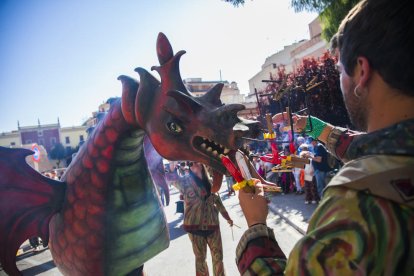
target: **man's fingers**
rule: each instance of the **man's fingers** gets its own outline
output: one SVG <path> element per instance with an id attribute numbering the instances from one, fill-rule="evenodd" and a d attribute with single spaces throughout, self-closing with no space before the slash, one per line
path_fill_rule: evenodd
<path id="1" fill-rule="evenodd" d="M 259 196 L 264 196 L 264 191 L 263 184 L 259 183 L 258 182 L 255 186 L 255 194 Z"/>

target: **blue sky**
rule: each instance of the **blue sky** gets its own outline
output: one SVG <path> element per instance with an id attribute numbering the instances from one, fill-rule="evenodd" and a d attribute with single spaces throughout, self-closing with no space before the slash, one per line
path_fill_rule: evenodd
<path id="1" fill-rule="evenodd" d="M 221 71 L 222 79 L 237 82 L 242 93 L 248 93 L 248 80 L 258 72 L 267 57 L 294 42 L 309 37 L 308 25 L 317 15 L 313 13 L 294 13 L 289 0 L 247 0 L 244 6 L 237 8 L 220 0 L 70 0 L 65 1 L 47 0 L 0 0 L 0 132 L 16 130 L 18 120 L 21 126 L 36 125 L 38 120 L 43 124 L 56 123 L 58 116 L 63 127 L 79 125 L 108 98 L 121 95 L 121 84 L 116 78 L 122 74 L 138 78 L 134 70 L 137 66 L 150 70 L 151 66 L 158 65 L 155 47 L 157 34 L 162 31 L 169 39 L 175 52 L 184 49 L 187 53 L 181 59 L 181 74 L 183 78 L 200 77 L 204 80 L 219 80 Z M 158 78 L 157 72 L 151 73 Z"/>

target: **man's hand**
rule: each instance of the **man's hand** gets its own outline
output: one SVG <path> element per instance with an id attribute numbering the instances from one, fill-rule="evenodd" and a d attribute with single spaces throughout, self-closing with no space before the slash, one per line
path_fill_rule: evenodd
<path id="1" fill-rule="evenodd" d="M 303 116 L 295 114 L 292 115 L 294 131 L 297 132 L 302 132 L 306 127 L 307 120 L 307 116 Z M 272 122 L 275 124 L 286 124 L 290 125 L 290 120 L 289 116 L 287 112 L 284 112 L 276 114 L 272 117 Z"/>
<path id="2" fill-rule="evenodd" d="M 264 193 L 263 186 L 258 179 L 253 179 L 255 186 L 255 193 L 246 193 L 242 188 L 239 192 L 239 199 L 241 207 L 246 219 L 248 226 L 250 227 L 256 224 L 266 224 L 266 220 L 268 213 L 268 200 L 264 197 Z"/>

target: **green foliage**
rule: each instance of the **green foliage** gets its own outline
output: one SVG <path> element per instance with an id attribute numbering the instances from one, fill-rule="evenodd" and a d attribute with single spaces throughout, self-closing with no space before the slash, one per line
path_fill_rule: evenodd
<path id="1" fill-rule="evenodd" d="M 352 7 L 356 5 L 360 0 L 291 0 L 291 5 L 295 12 L 307 11 L 310 12 L 316 12 L 320 14 L 320 18 L 322 25 L 322 37 L 328 42 L 336 32 L 342 20 Z M 246 0 L 221 0 L 232 4 L 236 7 L 243 6 Z"/>
<path id="2" fill-rule="evenodd" d="M 316 12 L 320 13 L 322 11 L 334 2 L 340 2 L 342 1 L 328 0 L 291 0 L 291 5 L 294 9 L 295 12 L 307 11 L 310 12 Z"/>
<path id="3" fill-rule="evenodd" d="M 238 7 L 240 5 L 244 5 L 245 1 L 246 0 L 223 0 L 221 1 L 227 2 L 232 4 L 236 7 Z"/>
<path id="4" fill-rule="evenodd" d="M 322 36 L 325 40 L 329 41 L 336 32 L 342 20 L 348 13 L 360 0 L 342 0 L 340 1 L 332 1 L 332 3 L 329 7 L 325 9 L 320 13 L 320 17 L 322 25 Z"/>
<path id="5" fill-rule="evenodd" d="M 342 20 L 347 14 L 360 0 L 291 0 L 291 4 L 296 13 L 304 10 L 312 12 L 317 12 L 320 14 L 320 18 L 322 26 L 322 37 L 328 42 L 336 32 Z"/>
<path id="6" fill-rule="evenodd" d="M 66 157 L 66 151 L 64 147 L 61 143 L 56 143 L 52 148 L 49 153 L 49 158 L 53 160 L 57 160 L 59 165 L 60 161 Z"/>

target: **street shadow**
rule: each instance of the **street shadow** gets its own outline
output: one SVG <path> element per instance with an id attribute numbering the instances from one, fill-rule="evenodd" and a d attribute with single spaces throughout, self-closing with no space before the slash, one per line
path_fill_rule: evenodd
<path id="1" fill-rule="evenodd" d="M 222 191 L 224 192 L 220 192 L 219 195 L 222 201 L 224 201 L 228 199 L 230 199 L 230 197 L 232 197 L 236 196 L 235 194 L 229 195 L 230 194 L 226 191 Z"/>
<path id="2" fill-rule="evenodd" d="M 304 195 L 298 195 L 291 193 L 293 194 L 280 195 L 282 194 L 274 195 L 271 199 L 271 203 L 272 207 L 276 209 L 280 213 L 286 216 L 293 216 L 296 220 L 304 223 L 308 223 L 317 207 L 317 204 L 305 204 Z"/>
<path id="3" fill-rule="evenodd" d="M 170 240 L 173 240 L 181 236 L 186 234 L 186 233 L 181 226 L 177 226 L 182 222 L 183 218 L 183 214 L 181 214 L 177 219 L 168 223 L 170 236 Z"/>
<path id="4" fill-rule="evenodd" d="M 37 265 L 21 271 L 21 272 L 24 276 L 28 276 L 37 275 L 41 273 L 43 273 L 56 267 L 52 259 L 50 261 Z"/>

